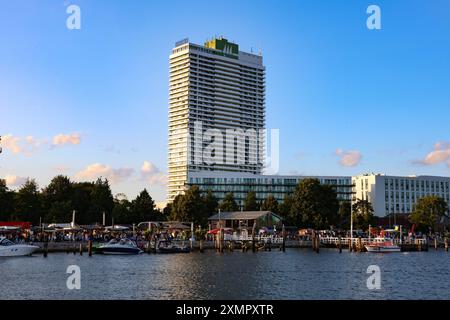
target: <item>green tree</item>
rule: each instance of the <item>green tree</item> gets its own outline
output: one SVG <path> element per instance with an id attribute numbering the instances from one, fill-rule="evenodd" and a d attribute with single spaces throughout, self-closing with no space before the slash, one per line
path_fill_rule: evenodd
<path id="1" fill-rule="evenodd" d="M 206 210 L 204 199 L 201 195 L 200 190 L 198 186 L 194 185 L 187 190 L 184 195 L 178 195 L 174 200 L 172 205 L 171 218 L 173 220 L 188 222 L 194 222 L 195 225 L 206 225 L 208 216 L 208 212 Z"/>
<path id="2" fill-rule="evenodd" d="M 70 198 L 73 207 L 72 209 L 76 211 L 76 224 L 88 224 L 94 221 L 91 219 L 89 210 L 92 203 L 91 198 L 91 194 L 95 185 L 91 182 L 80 182 L 78 183 L 72 183 L 72 192 Z M 98 222 L 98 217 L 93 217 L 96 218 Z"/>
<path id="3" fill-rule="evenodd" d="M 35 225 L 38 225 L 42 212 L 41 201 L 41 196 L 39 192 L 37 182 L 33 179 L 27 179 L 26 181 L 15 194 L 15 215 L 14 220 L 28 221 Z"/>
<path id="4" fill-rule="evenodd" d="M 69 178 L 62 175 L 58 175 L 52 179 L 49 185 L 44 189 L 43 206 L 46 212 L 45 218 L 45 222 L 67 222 L 72 220 L 72 212 L 74 208 L 72 201 L 73 185 Z"/>
<path id="5" fill-rule="evenodd" d="M 265 211 L 270 211 L 274 213 L 278 213 L 278 211 L 279 207 L 278 202 L 275 197 L 271 194 L 269 194 L 262 202 L 261 209 Z"/>
<path id="6" fill-rule="evenodd" d="M 352 206 L 353 212 L 353 218 L 354 228 L 359 229 L 364 229 L 362 230 L 368 229 L 369 225 L 374 223 L 374 217 L 373 213 L 374 211 L 371 203 L 367 200 L 362 200 L 358 199 Z"/>
<path id="7" fill-rule="evenodd" d="M 291 214 L 291 219 L 297 226 L 310 227 L 317 229 L 327 228 L 336 223 L 338 216 L 339 202 L 338 202 L 336 193 L 332 187 L 327 185 L 321 185 L 318 179 L 304 179 L 297 185 L 293 194 L 293 200 Z"/>
<path id="8" fill-rule="evenodd" d="M 254 191 L 250 191 L 246 194 L 246 198 L 244 200 L 243 210 L 248 211 L 255 211 L 259 210 L 259 205 L 256 199 L 256 194 Z"/>
<path id="9" fill-rule="evenodd" d="M 204 209 L 208 217 L 212 215 L 217 211 L 218 205 L 218 201 L 211 190 L 208 190 L 206 194 L 203 198 L 204 205 Z"/>
<path id="10" fill-rule="evenodd" d="M 222 209 L 220 210 L 226 212 L 231 211 L 238 211 L 239 209 L 239 207 L 236 202 L 234 198 L 234 194 L 231 192 L 230 192 L 226 194 L 224 198 L 220 203 L 219 205 L 219 209 Z"/>
<path id="11" fill-rule="evenodd" d="M 14 212 L 14 193 L 9 190 L 6 184 L 6 180 L 4 179 L 0 179 L 0 221 L 5 220 L 10 220 Z"/>
<path id="12" fill-rule="evenodd" d="M 167 203 L 163 210 L 162 214 L 165 216 L 165 219 L 171 219 L 171 213 L 173 204 L 171 203 Z"/>
<path id="13" fill-rule="evenodd" d="M 113 197 L 108 180 L 107 179 L 103 180 L 100 178 L 92 185 L 92 190 L 90 196 L 90 205 L 88 213 L 88 217 L 89 221 L 88 223 L 97 222 L 102 218 L 103 213 L 109 216 L 112 212 L 114 205 Z"/>
<path id="14" fill-rule="evenodd" d="M 426 196 L 418 200 L 414 207 L 410 217 L 410 221 L 416 224 L 418 230 L 424 231 L 428 231 L 428 228 L 430 228 L 434 231 L 436 231 L 439 219 L 448 213 L 449 209 L 448 205 L 445 200 L 440 197 L 436 196 Z"/>
<path id="15" fill-rule="evenodd" d="M 185 195 L 179 194 L 174 198 L 172 204 L 168 205 L 168 209 L 170 209 L 170 220 L 177 221 L 183 221 L 184 217 L 183 216 L 182 209 L 182 204 L 184 196 Z"/>
<path id="16" fill-rule="evenodd" d="M 155 203 L 145 188 L 136 198 L 136 199 L 132 201 L 131 206 L 131 215 L 133 219 L 133 223 L 137 223 L 145 221 L 151 221 L 155 220 Z"/>
<path id="17" fill-rule="evenodd" d="M 134 222 L 133 219 L 131 212 L 131 204 L 125 196 L 121 196 L 121 197 L 116 196 L 114 199 L 114 204 L 112 212 L 112 217 L 114 220 L 114 224 L 131 224 Z M 110 222 L 106 222 L 107 226 Z"/>
<path id="18" fill-rule="evenodd" d="M 278 213 L 284 218 L 287 223 L 291 224 L 295 224 L 295 221 L 291 221 L 291 214 L 293 203 L 293 199 L 291 195 L 287 194 L 284 197 L 283 202 L 279 203 L 278 208 Z"/>

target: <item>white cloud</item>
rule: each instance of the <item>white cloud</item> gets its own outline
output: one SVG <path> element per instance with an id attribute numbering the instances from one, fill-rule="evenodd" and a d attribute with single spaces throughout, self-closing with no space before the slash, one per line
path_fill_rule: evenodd
<path id="1" fill-rule="evenodd" d="M 165 185 L 167 182 L 167 176 L 158 169 L 155 165 L 148 161 L 144 161 L 144 162 L 141 168 L 141 177 L 145 180 L 149 182 L 150 184 L 154 184 Z"/>
<path id="2" fill-rule="evenodd" d="M 340 161 L 339 161 L 342 166 L 349 167 L 353 167 L 358 165 L 361 160 L 362 156 L 360 152 L 358 151 L 345 151 L 341 149 L 337 149 L 335 153 L 339 158 L 340 156 Z"/>
<path id="3" fill-rule="evenodd" d="M 8 134 L 1 137 L 0 143 L 3 148 L 15 154 L 20 154 L 29 155 L 37 150 L 41 145 L 46 142 L 36 140 L 33 136 L 20 137 L 14 136 L 12 134 Z"/>
<path id="4" fill-rule="evenodd" d="M 107 165 L 102 164 L 98 163 L 93 164 L 89 165 L 83 170 L 77 173 L 74 177 L 78 180 L 86 180 L 91 181 L 95 180 L 100 177 L 108 179 L 112 184 L 120 183 L 120 182 L 124 181 L 132 176 L 135 170 L 131 168 L 119 168 L 115 169 Z"/>
<path id="5" fill-rule="evenodd" d="M 17 187 L 21 186 L 26 182 L 28 178 L 14 175 L 6 175 L 4 178 L 6 182 L 6 185 L 10 187 Z"/>
<path id="6" fill-rule="evenodd" d="M 448 142 L 437 142 L 434 146 L 434 150 L 427 154 L 423 160 L 417 161 L 416 162 L 427 165 L 433 165 L 447 162 L 447 166 L 450 167 L 450 143 Z"/>
<path id="7" fill-rule="evenodd" d="M 53 139 L 53 145 L 55 146 L 59 146 L 71 144 L 72 145 L 76 145 L 80 144 L 81 138 L 79 134 L 77 133 L 74 133 L 70 134 L 59 134 L 54 136 Z"/>

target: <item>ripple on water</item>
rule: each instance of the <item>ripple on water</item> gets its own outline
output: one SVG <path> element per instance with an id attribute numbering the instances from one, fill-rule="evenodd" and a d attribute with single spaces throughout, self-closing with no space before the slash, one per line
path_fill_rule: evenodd
<path id="1" fill-rule="evenodd" d="M 304 249 L 289 249 L 284 253 L 278 251 L 253 253 L 236 252 L 221 254 L 212 252 L 170 255 L 110 256 L 95 255 L 91 257 L 68 254 L 51 254 L 46 258 L 39 256 L 16 258 L 0 258 L 1 283 L 0 299 L 450 299 L 450 292 L 446 286 L 450 281 L 449 254 L 442 251 L 416 252 L 395 254 L 339 253 L 335 250 L 322 250 L 320 254 Z M 66 286 L 66 267 L 73 264 L 81 267 L 81 290 L 68 290 Z M 369 265 L 378 265 L 381 270 L 381 290 L 367 290 L 366 281 L 369 276 L 366 272 Z"/>

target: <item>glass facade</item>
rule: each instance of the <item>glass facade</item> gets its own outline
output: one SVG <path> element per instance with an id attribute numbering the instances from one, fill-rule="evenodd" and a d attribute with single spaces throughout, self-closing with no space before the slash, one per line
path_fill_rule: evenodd
<path id="1" fill-rule="evenodd" d="M 217 177 L 213 178 L 199 177 L 189 177 L 188 182 L 188 186 L 197 185 L 204 194 L 210 189 L 219 200 L 224 198 L 227 193 L 232 192 L 237 203 L 242 207 L 245 198 L 248 192 L 254 191 L 258 201 L 264 200 L 267 196 L 272 195 L 276 198 L 279 203 L 283 202 L 285 195 L 293 193 L 296 186 L 301 180 L 310 177 L 292 177 L 270 176 L 258 176 L 254 178 L 242 177 Z M 339 201 L 350 201 L 352 189 L 351 177 L 311 177 L 319 180 L 321 184 L 332 186 L 336 192 Z"/>

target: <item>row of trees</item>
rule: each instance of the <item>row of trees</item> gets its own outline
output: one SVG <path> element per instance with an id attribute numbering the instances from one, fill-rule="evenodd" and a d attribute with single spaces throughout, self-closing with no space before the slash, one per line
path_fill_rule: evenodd
<path id="1" fill-rule="evenodd" d="M 96 222 L 102 222 L 103 212 L 110 223 L 113 217 L 116 224 L 159 219 L 162 218 L 162 213 L 156 209 L 154 201 L 145 188 L 134 200 L 128 201 L 125 196 L 113 198 L 108 179 L 98 179 L 94 182 L 74 182 L 65 176 L 59 175 L 52 179 L 47 187 L 40 190 L 35 180 L 29 178 L 17 191 L 9 190 L 4 180 L 0 179 L 0 221 L 16 220 L 29 221 L 36 225 L 41 221 L 49 223 L 56 222 L 68 222 L 72 220 L 72 211 L 76 210 L 76 222 L 80 224 L 88 224 Z"/>
<path id="2" fill-rule="evenodd" d="M 165 220 L 192 221 L 197 225 L 206 226 L 208 217 L 219 211 L 238 211 L 239 207 L 232 193 L 228 193 L 220 203 L 210 190 L 203 196 L 198 186 L 193 186 L 182 195 L 178 195 L 163 211 L 156 209 L 155 203 L 145 188 L 134 200 L 130 201 L 122 193 L 113 198 L 108 179 L 99 179 L 94 182 L 73 182 L 68 177 L 60 175 L 52 179 L 47 187 L 40 189 L 34 179 L 30 179 L 16 191 L 9 190 L 4 180 L 0 180 L 0 220 L 20 220 L 29 221 L 36 225 L 42 218 L 42 222 L 66 222 L 71 221 L 73 209 L 77 212 L 77 223 L 82 224 L 101 222 L 103 213 L 107 216 L 108 225 L 113 217 L 115 223 L 129 224 L 144 221 Z M 370 202 L 366 200 L 357 200 L 350 209 L 350 202 L 339 202 L 335 191 L 331 186 L 323 185 L 316 179 L 304 179 L 296 187 L 292 194 L 286 195 L 282 204 L 272 195 L 261 201 L 257 201 L 255 192 L 248 192 L 244 201 L 243 210 L 248 211 L 265 210 L 274 212 L 283 217 L 287 224 L 308 228 L 323 229 L 329 228 L 331 225 L 348 229 L 350 222 L 350 212 L 353 212 L 354 228 L 359 229 L 366 229 L 369 224 L 374 224 L 374 211 Z M 432 196 L 419 199 L 410 218 L 411 222 L 416 224 L 419 230 L 427 230 L 435 227 L 437 221 L 448 213 L 448 204 L 441 198 Z"/>
<path id="3" fill-rule="evenodd" d="M 323 229 L 328 228 L 332 225 L 343 227 L 348 226 L 350 221 L 350 204 L 344 202 L 340 204 L 335 191 L 331 186 L 323 185 L 316 179 L 305 179 L 298 184 L 292 195 L 286 195 L 282 203 L 278 203 L 277 199 L 272 195 L 261 201 L 257 201 L 255 192 L 248 192 L 243 204 L 243 211 L 250 211 L 264 210 L 276 213 L 283 217 L 288 224 L 310 228 Z M 168 205 L 164 212 L 173 220 L 193 221 L 197 224 L 205 225 L 208 217 L 219 211 L 235 211 L 240 210 L 232 192 L 225 195 L 224 199 L 219 202 L 209 190 L 203 197 L 198 187 L 193 185 L 184 195 L 180 195 L 175 198 L 173 203 Z M 374 221 L 372 205 L 366 201 L 357 201 L 353 208 L 356 228 L 362 228 Z"/>

